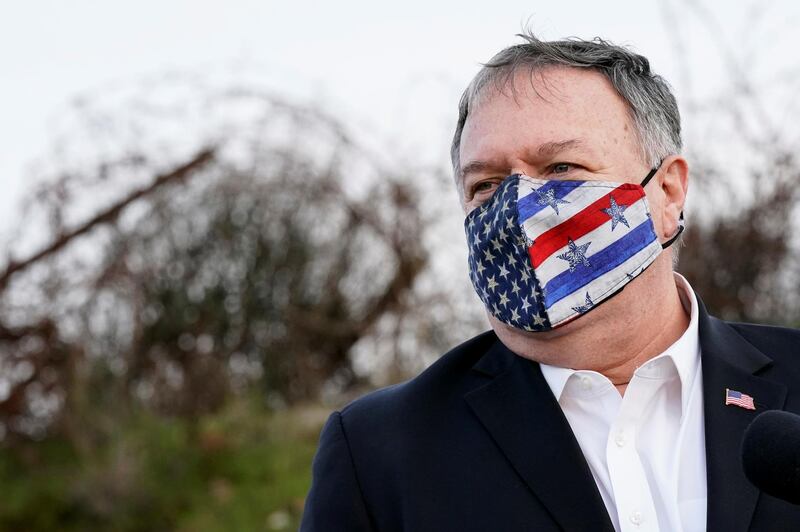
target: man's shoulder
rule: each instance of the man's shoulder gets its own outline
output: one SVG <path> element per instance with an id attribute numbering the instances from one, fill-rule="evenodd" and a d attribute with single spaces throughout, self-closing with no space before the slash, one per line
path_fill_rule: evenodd
<path id="1" fill-rule="evenodd" d="M 480 359 L 498 340 L 493 331 L 486 331 L 462 343 L 444 354 L 422 372 L 410 380 L 375 390 L 350 402 L 341 409 L 342 419 L 358 424 L 378 422 L 384 424 L 392 420 L 412 421 L 410 417 L 433 414 L 461 401 L 461 396 L 469 390 L 480 376 L 471 369 Z"/>
<path id="2" fill-rule="evenodd" d="M 771 358 L 795 357 L 800 356 L 800 330 L 786 327 L 738 322 L 725 322 L 749 343 Z M 800 358 L 795 358 L 795 363 L 800 362 Z"/>
<path id="3" fill-rule="evenodd" d="M 779 326 L 737 322 L 724 322 L 729 326 L 742 338 L 770 360 L 769 369 L 760 375 L 781 381 L 786 385 L 800 390 L 800 330 Z"/>

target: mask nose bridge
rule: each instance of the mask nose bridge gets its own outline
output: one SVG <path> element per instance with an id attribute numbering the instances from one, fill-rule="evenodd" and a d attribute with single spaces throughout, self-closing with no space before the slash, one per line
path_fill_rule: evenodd
<path id="1" fill-rule="evenodd" d="M 527 163 L 523 160 L 517 160 L 510 166 L 508 175 L 523 175 L 531 177 L 535 177 L 536 169 L 531 165 Z"/>

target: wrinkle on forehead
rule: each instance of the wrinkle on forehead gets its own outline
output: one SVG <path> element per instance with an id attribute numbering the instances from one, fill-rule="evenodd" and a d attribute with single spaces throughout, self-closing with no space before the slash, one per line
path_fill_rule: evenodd
<path id="1" fill-rule="evenodd" d="M 524 104 L 524 98 L 529 100 L 534 96 L 547 103 L 554 103 L 549 97 L 562 102 L 568 99 L 561 91 L 561 83 L 555 82 L 552 75 L 555 72 L 565 72 L 570 70 L 585 71 L 587 70 L 561 65 L 539 65 L 531 64 L 524 67 L 517 67 L 512 71 L 505 72 L 493 78 L 493 82 L 488 86 L 484 86 L 478 91 L 474 100 L 470 106 L 473 110 L 479 105 L 496 96 L 510 97 L 521 108 Z M 518 87 L 519 83 L 526 83 L 524 87 Z"/>
<path id="2" fill-rule="evenodd" d="M 649 164 L 644 148 L 643 142 L 632 108 L 604 74 L 594 69 L 560 65 L 547 64 L 543 65 L 529 64 L 501 74 L 495 77 L 493 81 L 480 89 L 471 105 L 471 114 L 479 113 L 479 107 L 498 96 L 511 99 L 518 108 L 523 108 L 527 102 L 540 101 L 550 105 L 557 103 L 568 103 L 570 99 L 568 81 L 563 75 L 570 73 L 588 74 L 607 87 L 616 97 L 623 106 L 625 118 L 624 128 L 626 132 L 632 132 L 637 156 L 642 162 Z"/>

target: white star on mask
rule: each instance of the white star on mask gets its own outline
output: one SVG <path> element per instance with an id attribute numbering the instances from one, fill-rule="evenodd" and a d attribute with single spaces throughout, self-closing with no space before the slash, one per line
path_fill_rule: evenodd
<path id="1" fill-rule="evenodd" d="M 537 204 L 544 206 L 550 206 L 555 210 L 556 214 L 560 214 L 558 208 L 558 204 L 568 204 L 570 201 L 563 200 L 555 197 L 555 192 L 552 188 L 543 193 L 539 192 L 539 190 L 534 190 L 538 197 Z"/>
<path id="2" fill-rule="evenodd" d="M 610 196 L 610 207 L 607 209 L 600 209 L 606 214 L 611 217 L 612 226 L 611 230 L 613 231 L 618 223 L 621 223 L 630 229 L 630 226 L 623 214 L 628 205 L 618 205 L 613 196 Z"/>
<path id="3" fill-rule="evenodd" d="M 573 273 L 579 264 L 589 267 L 591 265 L 585 255 L 586 252 L 591 242 L 588 242 L 579 246 L 570 238 L 568 238 L 568 251 L 557 256 L 559 258 L 568 262 L 569 264 L 569 271 Z"/>

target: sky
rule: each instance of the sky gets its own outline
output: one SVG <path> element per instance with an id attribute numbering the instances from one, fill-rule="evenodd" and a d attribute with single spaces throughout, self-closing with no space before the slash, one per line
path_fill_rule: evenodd
<path id="1" fill-rule="evenodd" d="M 789 66 L 797 70 L 800 61 L 784 50 L 799 19 L 800 7 L 792 1 L 752 2 L 663 0 L 637 1 L 500 1 L 406 0 L 402 2 L 364 1 L 279 1 L 228 0 L 224 2 L 171 0 L 107 1 L 94 0 L 32 1 L 5 3 L 0 23 L 0 242 L 20 221 L 16 210 L 35 177 L 35 162 L 46 159 L 53 147 L 52 126 L 76 98 L 168 72 L 207 72 L 236 81 L 243 71 L 257 71 L 269 87 L 293 100 L 322 106 L 354 127 L 370 132 L 382 147 L 403 157 L 446 161 L 458 97 L 480 65 L 501 48 L 519 41 L 514 37 L 527 23 L 543 38 L 599 36 L 629 46 L 648 57 L 654 69 L 673 83 L 680 103 L 712 94 L 726 83 L 725 58 L 718 52 L 726 46 L 745 58 L 751 49 L 759 54 L 753 66 L 769 76 Z"/>

